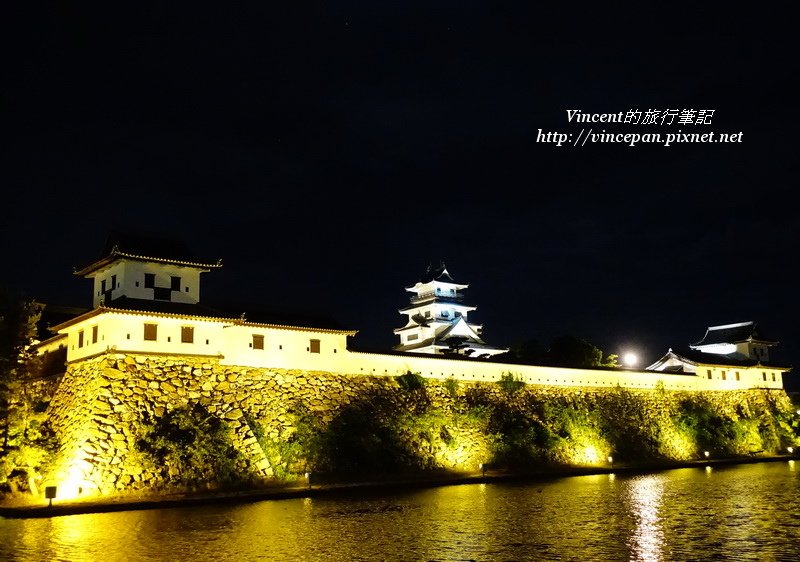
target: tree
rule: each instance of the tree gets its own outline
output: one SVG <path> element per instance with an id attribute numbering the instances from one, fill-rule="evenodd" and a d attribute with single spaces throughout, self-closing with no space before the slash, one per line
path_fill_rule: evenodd
<path id="1" fill-rule="evenodd" d="M 511 345 L 509 351 L 504 353 L 493 356 L 493 361 L 533 365 L 541 365 L 546 362 L 547 348 L 545 347 L 536 340 L 528 340 Z"/>
<path id="2" fill-rule="evenodd" d="M 466 348 L 470 345 L 467 342 L 467 338 L 463 336 L 452 336 L 446 340 L 448 347 L 450 348 L 443 353 L 448 354 L 460 354 L 462 349 Z"/>
<path id="3" fill-rule="evenodd" d="M 606 366 L 617 366 L 616 360 L 617 356 L 612 354 L 604 357 L 603 351 L 583 339 L 572 336 L 562 336 L 553 340 L 547 353 L 546 364 L 556 366 L 579 368 Z"/>
<path id="4" fill-rule="evenodd" d="M 34 475 L 46 462 L 53 445 L 52 434 L 44 421 L 45 406 L 36 395 L 31 383 L 38 373 L 38 358 L 31 348 L 37 337 L 37 325 L 44 305 L 0 287 L 0 484 L 5 484 L 10 476 L 18 475 L 23 481 L 27 478 L 29 487 L 35 492 Z"/>

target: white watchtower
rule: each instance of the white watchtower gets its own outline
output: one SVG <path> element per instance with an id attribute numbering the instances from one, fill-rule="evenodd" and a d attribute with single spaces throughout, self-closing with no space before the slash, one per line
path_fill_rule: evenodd
<path id="1" fill-rule="evenodd" d="M 457 283 L 441 262 L 437 268 L 429 265 L 424 275 L 413 285 L 405 288 L 412 293 L 410 305 L 398 311 L 409 317 L 406 325 L 393 331 L 400 337 L 400 343 L 393 348 L 397 351 L 433 354 L 447 354 L 486 358 L 509 350 L 488 345 L 481 339 L 482 325 L 469 323 L 467 319 L 468 313 L 477 307 L 463 303 L 463 291 L 469 285 Z"/>

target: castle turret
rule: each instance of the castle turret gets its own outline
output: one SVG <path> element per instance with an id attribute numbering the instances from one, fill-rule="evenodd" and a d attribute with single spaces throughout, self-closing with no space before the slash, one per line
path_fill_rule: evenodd
<path id="1" fill-rule="evenodd" d="M 412 293 L 409 306 L 398 311 L 409 317 L 406 325 L 393 331 L 400 337 L 400 343 L 394 349 L 398 351 L 434 354 L 457 354 L 474 357 L 488 357 L 508 350 L 487 345 L 481 337 L 482 325 L 469 323 L 467 319 L 469 311 L 474 311 L 476 307 L 464 303 L 462 291 L 469 285 L 456 282 L 449 273 L 443 262 L 437 267 L 428 267 L 424 275 L 413 285 L 406 287 L 406 291 Z"/>
<path id="2" fill-rule="evenodd" d="M 197 305 L 200 299 L 200 274 L 222 266 L 220 262 L 212 263 L 197 260 L 183 243 L 163 239 L 115 233 L 110 236 L 100 258 L 74 273 L 94 280 L 93 306 L 108 305 L 121 298 L 151 301 L 165 301 Z"/>
<path id="3" fill-rule="evenodd" d="M 707 327 L 703 340 L 689 345 L 691 349 L 711 354 L 726 355 L 734 354 L 741 358 L 765 362 L 769 362 L 769 348 L 776 346 L 778 342 L 764 336 L 753 321 Z"/>

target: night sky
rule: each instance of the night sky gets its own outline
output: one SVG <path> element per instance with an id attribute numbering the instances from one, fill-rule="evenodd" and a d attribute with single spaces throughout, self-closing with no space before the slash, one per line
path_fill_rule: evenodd
<path id="1" fill-rule="evenodd" d="M 800 365 L 800 332 L 796 330 L 798 233 L 796 204 L 797 66 L 795 35 L 783 29 L 787 16 L 754 8 L 630 10 L 610 2 L 590 11 L 525 2 L 515 6 L 461 1 L 387 4 L 266 2 L 139 6 L 133 11 L 59 4 L 6 15 L 12 30 L 0 82 L 0 127 L 5 141 L 0 156 L 2 191 L 3 282 L 45 302 L 89 306 L 90 282 L 72 276 L 73 269 L 97 258 L 111 229 L 184 239 L 201 258 L 223 258 L 223 269 L 204 275 L 202 301 L 328 315 L 359 331 L 354 345 L 390 348 L 409 294 L 404 291 L 432 263 L 443 259 L 456 280 L 471 284 L 467 294 L 489 344 L 504 345 L 532 338 L 544 343 L 564 334 L 580 336 L 608 352 L 638 351 L 647 365 L 669 349 L 702 339 L 706 326 L 752 320 L 781 344 L 772 356 L 779 363 Z M 537 141 L 538 130 L 577 134 L 583 126 L 614 133 L 742 133 L 742 143 L 657 145 L 594 144 L 557 146 Z M 566 109 L 597 113 L 676 109 L 715 110 L 709 125 L 568 124 Z"/>

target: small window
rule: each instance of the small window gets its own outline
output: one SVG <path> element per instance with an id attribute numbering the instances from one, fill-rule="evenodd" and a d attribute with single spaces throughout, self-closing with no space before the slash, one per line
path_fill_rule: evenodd
<path id="1" fill-rule="evenodd" d="M 724 382 L 726 379 L 726 371 L 722 371 L 721 374 L 721 378 Z"/>
<path id="2" fill-rule="evenodd" d="M 412 334 L 407 337 L 407 341 L 412 341 L 417 339 L 418 337 L 418 335 L 416 334 Z"/>
<path id="3" fill-rule="evenodd" d="M 83 347 L 84 343 L 84 332 L 82 329 L 78 334 L 78 346 L 79 348 Z"/>
<path id="4" fill-rule="evenodd" d="M 116 288 L 117 288 L 117 284 L 116 275 L 112 275 L 111 280 L 111 288 L 112 290 Z"/>
<path id="5" fill-rule="evenodd" d="M 194 327 L 190 326 L 181 326 L 181 343 L 193 343 L 194 335 Z"/>
<path id="6" fill-rule="evenodd" d="M 144 323 L 144 341 L 157 341 L 157 324 L 151 323 Z"/>
<path id="7" fill-rule="evenodd" d="M 774 373 L 772 373 L 772 381 L 775 382 L 776 382 L 776 374 Z"/>
<path id="8" fill-rule="evenodd" d="M 253 334 L 252 337 L 252 348 L 254 349 L 258 349 L 263 350 L 264 348 L 264 335 Z"/>
<path id="9" fill-rule="evenodd" d="M 155 286 L 155 274 L 149 273 L 145 273 L 144 276 L 144 287 L 147 288 L 154 288 Z"/>
<path id="10" fill-rule="evenodd" d="M 762 372 L 763 381 L 766 381 L 767 380 L 767 376 L 766 372 Z"/>
<path id="11" fill-rule="evenodd" d="M 424 314 L 425 317 L 429 317 L 431 316 L 431 312 L 428 310 L 426 310 Z"/>
<path id="12" fill-rule="evenodd" d="M 97 343 L 98 341 L 98 326 L 93 326 L 92 329 L 92 343 Z"/>
<path id="13" fill-rule="evenodd" d="M 176 276 L 172 276 L 171 279 L 171 290 L 176 291 L 180 291 L 181 282 L 181 278 Z"/>
<path id="14" fill-rule="evenodd" d="M 189 293 L 187 292 L 189 292 L 189 287 L 187 287 L 189 286 L 185 287 L 185 292 Z"/>
<path id="15" fill-rule="evenodd" d="M 101 293 L 105 293 L 106 291 L 106 281 L 104 278 L 101 282 Z"/>
<path id="16" fill-rule="evenodd" d="M 166 288 L 158 287 L 153 287 L 153 296 L 155 300 L 159 300 L 170 301 L 171 299 L 171 290 Z"/>
<path id="17" fill-rule="evenodd" d="M 735 377 L 736 381 L 739 381 L 740 379 L 740 372 L 738 371 L 735 372 Z"/>
<path id="18" fill-rule="evenodd" d="M 712 372 L 711 370 L 707 370 L 707 377 L 708 379 L 712 379 Z"/>
<path id="19" fill-rule="evenodd" d="M 320 353 L 320 340 L 318 339 L 311 339 L 310 341 L 310 345 L 309 349 L 310 353 Z"/>

